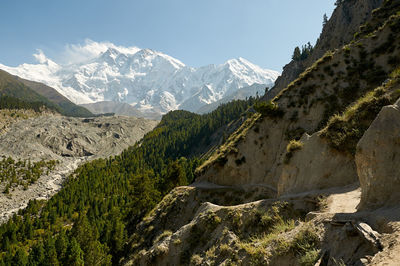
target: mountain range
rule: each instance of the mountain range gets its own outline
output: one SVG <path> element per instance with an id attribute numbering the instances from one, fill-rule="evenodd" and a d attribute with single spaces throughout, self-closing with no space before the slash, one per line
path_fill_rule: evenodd
<path id="1" fill-rule="evenodd" d="M 150 114 L 163 114 L 171 110 L 182 109 L 195 112 L 207 105 L 223 100 L 226 96 L 234 94 L 239 90 L 257 84 L 267 87 L 271 87 L 280 73 L 272 70 L 267 70 L 255 65 L 243 58 L 232 59 L 220 65 L 209 65 L 198 68 L 189 67 L 180 61 L 163 53 L 149 49 L 129 48 L 123 48 L 110 44 L 106 49 L 91 57 L 77 62 L 66 64 L 60 64 L 48 58 L 41 51 L 36 57 L 38 64 L 23 64 L 16 67 L 10 67 L 0 64 L 0 68 L 19 77 L 43 83 L 54 88 L 60 93 L 76 104 L 86 104 L 109 101 L 131 104 L 139 113 Z"/>

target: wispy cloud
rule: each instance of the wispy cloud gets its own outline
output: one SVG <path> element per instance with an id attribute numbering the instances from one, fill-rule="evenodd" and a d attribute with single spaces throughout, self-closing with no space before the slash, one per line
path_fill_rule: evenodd
<path id="1" fill-rule="evenodd" d="M 47 58 L 41 49 L 37 49 L 37 53 L 33 54 L 33 56 L 38 63 L 43 64 L 47 62 Z"/>
<path id="2" fill-rule="evenodd" d="M 96 57 L 110 48 L 113 48 L 123 53 L 133 54 L 140 50 L 140 48 L 132 46 L 133 47 L 126 47 L 118 46 L 110 42 L 98 42 L 88 39 L 86 39 L 83 44 L 67 44 L 64 49 L 58 57 L 57 55 L 57 63 L 62 64 L 68 64 L 84 62 L 88 60 L 92 59 Z"/>

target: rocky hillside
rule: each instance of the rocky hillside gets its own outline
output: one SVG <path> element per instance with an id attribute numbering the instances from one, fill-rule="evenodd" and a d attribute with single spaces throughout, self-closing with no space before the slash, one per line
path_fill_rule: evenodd
<path id="1" fill-rule="evenodd" d="M 264 97 L 265 100 L 270 100 L 277 95 L 280 91 L 286 87 L 302 73 L 305 69 L 309 67 L 317 60 L 324 55 L 327 51 L 341 48 L 344 45 L 350 42 L 353 38 L 355 33 L 358 32 L 360 26 L 370 19 L 372 11 L 380 6 L 383 1 L 381 0 L 349 0 L 341 2 L 334 11 L 331 17 L 323 27 L 322 32 L 313 49 L 311 54 L 306 58 L 302 60 L 293 60 L 285 66 L 281 76 L 276 80 L 275 85 Z"/>
<path id="2" fill-rule="evenodd" d="M 340 1 L 321 37 L 320 45 L 348 30 L 338 24 L 352 25 L 342 39 L 335 43 L 336 49 L 327 52 L 274 97 L 273 101 L 257 103 L 254 107 L 256 113 L 249 112 L 249 118 L 197 170 L 196 182 L 189 187 L 178 188 L 165 197 L 137 227 L 129 242 L 128 255 L 120 263 L 128 265 L 162 265 L 179 264 L 202 265 L 222 264 L 255 265 L 354 265 L 397 265 L 399 243 L 398 172 L 396 166 L 398 155 L 398 107 L 400 74 L 400 2 L 387 0 L 376 10 L 371 10 L 379 5 L 379 1 Z M 330 32 L 329 27 L 340 29 L 338 33 Z M 365 22 L 354 37 L 352 32 Z"/>

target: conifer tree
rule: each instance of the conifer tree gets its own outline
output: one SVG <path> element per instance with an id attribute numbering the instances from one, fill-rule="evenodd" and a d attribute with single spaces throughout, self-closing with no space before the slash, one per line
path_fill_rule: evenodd
<path id="1" fill-rule="evenodd" d="M 300 48 L 297 46 L 294 50 L 292 58 L 293 60 L 298 61 L 300 60 L 301 54 Z"/>
<path id="2" fill-rule="evenodd" d="M 323 16 L 323 26 L 324 28 L 327 23 L 328 21 L 328 15 L 327 17 L 326 12 Z"/>
<path id="3" fill-rule="evenodd" d="M 83 254 L 83 252 L 80 247 L 78 243 L 75 238 L 76 237 L 72 237 L 70 243 L 67 253 L 67 265 L 76 266 L 80 266 L 84 265 Z"/>
<path id="4" fill-rule="evenodd" d="M 23 266 L 28 264 L 28 256 L 26 252 L 23 248 L 18 248 L 13 258 L 13 262 L 12 260 L 13 265 Z"/>

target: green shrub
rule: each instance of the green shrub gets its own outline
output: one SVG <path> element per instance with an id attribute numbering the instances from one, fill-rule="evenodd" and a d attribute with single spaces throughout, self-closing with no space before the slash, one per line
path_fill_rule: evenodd
<path id="1" fill-rule="evenodd" d="M 271 101 L 266 102 L 262 101 L 259 101 L 261 102 L 257 102 L 254 106 L 254 109 L 258 112 L 264 117 L 277 118 L 281 118 L 284 114 L 283 110 L 280 109 L 277 104 Z"/>

